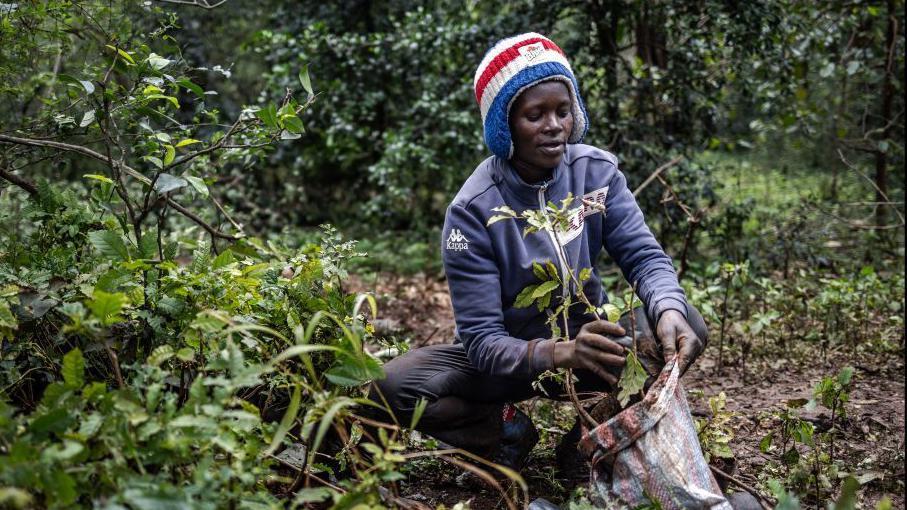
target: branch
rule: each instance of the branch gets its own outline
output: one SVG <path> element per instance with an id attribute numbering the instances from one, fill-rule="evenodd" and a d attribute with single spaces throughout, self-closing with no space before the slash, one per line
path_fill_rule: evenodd
<path id="1" fill-rule="evenodd" d="M 659 167 L 641 184 L 633 192 L 633 196 L 635 197 L 639 195 L 641 191 L 645 188 L 654 180 L 665 170 L 677 164 L 683 159 L 682 155 L 677 156 L 668 162 Z"/>
<path id="2" fill-rule="evenodd" d="M 0 134 L 0 143 L 7 143 L 12 144 L 54 148 L 65 151 L 78 153 L 108 164 L 114 165 L 121 170 L 146 185 L 151 186 L 152 182 L 149 178 L 136 170 L 121 162 L 113 161 L 105 156 L 89 148 L 77 145 L 54 141 L 16 137 Z M 239 237 L 221 232 L 184 207 L 168 196 L 164 199 L 170 206 L 203 228 L 213 237 L 230 240 L 237 240 Z"/>
<path id="3" fill-rule="evenodd" d="M 224 4 L 228 0 L 161 0 L 157 0 L 158 2 L 167 3 L 187 5 L 200 7 L 206 9 L 213 9 L 219 6 Z"/>
<path id="4" fill-rule="evenodd" d="M 24 178 L 8 172 L 4 169 L 0 167 L 0 177 L 24 190 L 33 196 L 37 194 L 37 186 L 32 182 Z"/>
<path id="5" fill-rule="evenodd" d="M 843 153 L 840 149 L 836 149 L 840 158 L 845 165 L 869 182 L 884 200 L 890 204 L 895 213 L 901 221 L 902 226 L 905 222 L 905 218 L 900 212 L 897 207 L 895 207 L 890 199 L 879 187 L 874 181 L 864 174 L 862 172 L 846 159 Z"/>

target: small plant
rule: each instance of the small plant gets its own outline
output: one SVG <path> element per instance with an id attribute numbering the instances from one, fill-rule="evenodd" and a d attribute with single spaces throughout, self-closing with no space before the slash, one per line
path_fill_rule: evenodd
<path id="1" fill-rule="evenodd" d="M 719 394 L 709 398 L 708 402 L 711 414 L 708 418 L 695 419 L 695 424 L 700 444 L 707 462 L 711 462 L 714 457 L 725 459 L 733 459 L 734 455 L 729 443 L 734 439 L 734 434 L 730 424 L 735 414 L 726 409 L 726 396 L 724 392 L 720 392 Z"/>
<path id="2" fill-rule="evenodd" d="M 582 268 L 578 271 L 567 264 L 568 258 L 560 240 L 561 234 L 567 231 L 572 221 L 586 206 L 604 211 L 604 205 L 584 200 L 575 207 L 576 199 L 570 194 L 558 205 L 549 201 L 544 209 L 527 209 L 518 214 L 507 205 L 492 209 L 498 213 L 487 221 L 489 226 L 499 221 L 522 219 L 528 224 L 523 230 L 523 236 L 542 231 L 548 233 L 555 239 L 559 258 L 566 267 L 562 273 L 552 261 L 548 260 L 544 264 L 533 263 L 533 274 L 539 279 L 539 283 L 525 287 L 516 297 L 514 307 L 521 308 L 535 305 L 539 311 L 548 311 L 547 323 L 554 338 L 571 339 L 570 331 L 561 331 L 557 321 L 562 319 L 564 326 L 568 324 L 569 309 L 575 304 L 573 300 L 574 292 L 581 305 L 599 321 L 604 315 L 610 322 L 617 322 L 621 316 L 621 309 L 611 303 L 595 306 L 583 291 L 584 284 L 592 275 L 592 268 Z M 633 349 L 628 350 L 625 365 L 618 383 L 620 389 L 618 396 L 622 406 L 626 405 L 634 395 L 641 394 L 648 375 L 636 356 L 635 331 L 630 331 L 634 339 Z M 572 371 L 567 369 L 566 386 L 577 412 L 591 425 L 598 425 L 580 404 L 573 389 Z M 633 307 L 635 295 L 631 295 L 628 300 L 624 300 L 635 326 Z M 567 289 L 559 302 L 552 299 L 557 289 Z M 549 309 L 554 301 L 554 310 Z"/>

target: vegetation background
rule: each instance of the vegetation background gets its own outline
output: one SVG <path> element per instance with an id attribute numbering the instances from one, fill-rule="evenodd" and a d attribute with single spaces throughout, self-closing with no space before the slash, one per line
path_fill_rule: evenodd
<path id="1" fill-rule="evenodd" d="M 444 210 L 461 183 L 487 154 L 472 90 L 472 73 L 485 50 L 499 38 L 530 30 L 548 34 L 569 54 L 592 120 L 587 142 L 616 153 L 654 232 L 675 262 L 689 297 L 704 313 L 714 334 L 707 352 L 689 376 L 703 449 L 726 468 L 737 462 L 737 479 L 777 507 L 904 507 L 904 3 L 899 0 L 804 2 L 576 0 L 490 2 L 167 0 L 137 2 L 25 0 L 0 3 L 0 508 L 242 508 L 502 507 L 523 504 L 527 493 L 585 509 L 586 495 L 556 477 L 549 448 L 538 448 L 523 478 L 474 488 L 457 474 L 491 469 L 474 459 L 434 450 L 433 441 L 405 432 L 406 423 L 364 429 L 362 387 L 382 374 L 381 361 L 396 352 L 452 338 L 452 320 L 437 249 Z M 571 423 L 570 407 L 535 401 L 527 405 L 551 447 Z M 622 296 L 627 287 L 607 259 L 600 263 L 611 296 Z"/>

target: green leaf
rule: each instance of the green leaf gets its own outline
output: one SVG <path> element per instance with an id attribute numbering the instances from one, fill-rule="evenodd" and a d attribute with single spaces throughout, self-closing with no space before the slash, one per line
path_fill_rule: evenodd
<path id="1" fill-rule="evenodd" d="M 89 232 L 88 235 L 89 241 L 101 255 L 110 259 L 124 261 L 130 260 L 129 251 L 120 234 L 109 230 L 100 230 Z"/>
<path id="2" fill-rule="evenodd" d="M 547 261 L 546 268 L 552 280 L 560 281 L 560 275 L 558 270 L 552 261 Z"/>
<path id="3" fill-rule="evenodd" d="M 209 190 L 206 184 L 203 179 L 194 176 L 186 175 L 184 177 L 193 188 L 206 199 L 209 195 Z"/>
<path id="4" fill-rule="evenodd" d="M 767 453 L 771 446 L 773 439 L 773 433 L 770 433 L 763 437 L 759 444 L 759 448 L 762 453 Z"/>
<path id="5" fill-rule="evenodd" d="M 580 282 L 584 282 L 586 281 L 591 277 L 592 273 L 592 269 L 590 268 L 582 268 L 579 273 L 578 278 Z"/>
<path id="6" fill-rule="evenodd" d="M 92 299 L 88 304 L 88 307 L 96 318 L 100 320 L 103 325 L 110 325 L 120 320 L 119 314 L 128 302 L 127 294 L 121 293 L 109 293 L 96 289 L 93 294 Z"/>
<path id="7" fill-rule="evenodd" d="M 621 314 L 620 309 L 616 306 L 610 303 L 607 303 L 602 306 L 606 316 L 606 319 L 610 322 L 616 323 L 620 320 Z"/>
<path id="8" fill-rule="evenodd" d="M 542 283 L 538 285 L 536 289 L 532 292 L 531 297 L 534 300 L 539 298 L 545 295 L 550 293 L 559 286 L 559 282 L 550 280 Z"/>
<path id="9" fill-rule="evenodd" d="M 274 104 L 270 104 L 254 113 L 267 127 L 274 129 L 278 127 L 277 123 L 276 108 Z"/>
<path id="10" fill-rule="evenodd" d="M 860 485 L 856 478 L 849 476 L 843 482 L 840 495 L 831 508 L 834 510 L 856 510 L 857 494 Z"/>
<path id="11" fill-rule="evenodd" d="M 86 80 L 81 80 L 69 75 L 63 74 L 58 74 L 57 76 L 60 82 L 70 84 L 84 89 L 86 93 L 91 94 L 95 91 L 95 86 L 92 81 Z"/>
<path id="12" fill-rule="evenodd" d="M 332 491 L 326 487 L 312 487 L 310 488 L 303 488 L 297 491 L 294 500 L 294 505 L 300 505 L 308 503 L 322 502 L 332 497 Z"/>
<path id="13" fill-rule="evenodd" d="M 135 62 L 133 58 L 129 53 L 124 50 L 120 48 L 115 47 L 111 45 L 106 45 L 106 47 L 117 52 L 126 62 L 131 65 L 135 65 Z"/>
<path id="14" fill-rule="evenodd" d="M 549 307 L 552 297 L 552 293 L 548 293 L 543 296 L 536 301 L 538 311 L 543 311 Z"/>
<path id="15" fill-rule="evenodd" d="M 300 71 L 298 76 L 300 83 L 305 91 L 306 91 L 309 97 L 314 95 L 308 68 L 308 63 Z"/>
<path id="16" fill-rule="evenodd" d="M 626 406 L 631 397 L 641 392 L 648 377 L 648 375 L 632 350 L 628 350 L 624 367 L 618 384 L 620 391 L 617 397 L 622 406 Z"/>
<path id="17" fill-rule="evenodd" d="M 163 363 L 175 355 L 173 347 L 170 345 L 161 345 L 153 350 L 147 359 L 146 363 L 151 366 L 158 367 Z"/>
<path id="18" fill-rule="evenodd" d="M 163 194 L 172 191 L 176 190 L 189 185 L 188 181 L 184 178 L 172 175 L 168 173 L 161 173 L 155 183 L 154 188 L 159 194 Z"/>
<path id="19" fill-rule="evenodd" d="M 169 145 L 165 145 L 165 155 L 162 163 L 166 166 L 170 165 L 174 161 L 175 157 L 175 148 L 171 145 L 167 144 Z"/>
<path id="20" fill-rule="evenodd" d="M 531 305 L 533 301 L 532 294 L 539 285 L 529 285 L 522 290 L 517 296 L 513 306 L 516 308 L 525 308 Z"/>
<path id="21" fill-rule="evenodd" d="M 375 379 L 379 379 L 384 377 L 384 373 L 378 361 L 371 357 L 366 355 L 355 357 L 347 355 L 341 357 L 338 364 L 325 373 L 325 377 L 332 383 L 339 386 L 348 387 L 356 387 Z"/>
<path id="22" fill-rule="evenodd" d="M 173 108 L 179 109 L 180 105 L 178 101 L 175 97 L 161 94 L 150 94 L 145 97 L 150 100 L 158 99 L 162 99 L 167 101 L 171 103 L 175 107 Z"/>
<path id="23" fill-rule="evenodd" d="M 269 447 L 264 452 L 265 456 L 271 455 L 275 452 L 282 442 L 284 438 L 294 424 L 298 415 L 301 401 L 301 391 L 299 385 L 295 385 L 292 393 L 290 402 L 284 415 L 276 430 Z"/>
<path id="24" fill-rule="evenodd" d="M 95 111 L 96 110 L 92 109 L 85 112 L 82 119 L 79 124 L 79 127 L 87 127 L 95 121 Z"/>
<path id="25" fill-rule="evenodd" d="M 61 370 L 65 385 L 70 388 L 75 389 L 81 388 L 84 384 L 84 376 L 85 362 L 83 354 L 79 348 L 74 348 L 64 356 Z"/>
<path id="26" fill-rule="evenodd" d="M 500 221 L 513 219 L 513 217 L 512 216 L 504 215 L 497 215 L 493 216 L 487 221 L 486 226 L 490 226 Z"/>
<path id="27" fill-rule="evenodd" d="M 201 143 L 202 143 L 200 140 L 189 138 L 182 140 L 176 144 L 177 149 L 178 148 L 194 144 Z"/>
<path id="28" fill-rule="evenodd" d="M 312 446 L 311 451 L 318 451 L 322 441 L 330 426 L 335 415 L 344 407 L 350 407 L 355 405 L 355 401 L 348 398 L 341 398 L 334 402 L 333 404 L 323 416 L 319 424 Z"/>
<path id="29" fill-rule="evenodd" d="M 158 252 L 158 245 L 156 236 L 149 232 L 143 236 L 139 246 L 140 256 L 146 259 L 152 259 Z"/>
<path id="30" fill-rule="evenodd" d="M 849 366 L 842 369 L 837 378 L 838 383 L 843 387 L 847 387 L 851 382 L 854 368 Z"/>
<path id="31" fill-rule="evenodd" d="M 151 53 L 146 59 L 146 61 L 150 66 L 156 70 L 160 70 L 162 69 L 171 63 L 171 60 L 160 56 L 155 53 Z"/>
<path id="32" fill-rule="evenodd" d="M 204 98 L 204 91 L 201 87 L 190 80 L 186 78 L 182 78 L 184 79 L 177 80 L 176 83 L 186 89 L 192 92 L 200 98 Z"/>
<path id="33" fill-rule="evenodd" d="M 95 180 L 110 184 L 112 184 L 115 182 L 113 180 L 103 175 L 97 174 L 84 174 L 82 178 L 86 178 Z"/>
<path id="34" fill-rule="evenodd" d="M 429 401 L 423 397 L 424 398 L 420 398 L 415 407 L 413 412 L 410 424 L 410 429 L 415 429 Z"/>
<path id="35" fill-rule="evenodd" d="M 225 250 L 216 257 L 212 263 L 212 269 L 215 270 L 226 266 L 236 261 L 231 250 Z"/>
<path id="36" fill-rule="evenodd" d="M 143 159 L 145 159 L 150 162 L 156 167 L 159 169 L 163 169 L 163 163 L 160 158 L 158 158 L 154 156 L 147 156 Z"/>
<path id="37" fill-rule="evenodd" d="M 175 354 L 177 358 L 184 362 L 188 362 L 193 360 L 195 356 L 195 352 L 193 348 L 185 347 L 178 350 Z"/>
<path id="38" fill-rule="evenodd" d="M 299 134 L 304 132 L 303 122 L 298 116 L 294 115 L 292 116 L 288 116 L 283 119 L 283 123 L 286 130 L 290 132 L 295 134 Z"/>
<path id="39" fill-rule="evenodd" d="M 537 262 L 533 262 L 533 274 L 540 280 L 547 280 L 548 276 L 541 264 Z"/>

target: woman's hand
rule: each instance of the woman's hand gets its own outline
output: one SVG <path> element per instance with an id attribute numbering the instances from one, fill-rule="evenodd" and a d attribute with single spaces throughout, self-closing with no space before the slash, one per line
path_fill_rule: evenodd
<path id="1" fill-rule="evenodd" d="M 699 338 L 682 314 L 675 310 L 666 310 L 661 316 L 658 322 L 656 334 L 662 345 L 665 359 L 668 363 L 679 351 L 678 362 L 681 376 L 705 348 L 705 342 Z"/>
<path id="2" fill-rule="evenodd" d="M 625 347 L 602 335 L 622 336 L 626 334 L 624 329 L 617 324 L 603 320 L 598 320 L 584 324 L 573 341 L 555 343 L 554 364 L 560 368 L 580 368 L 590 370 L 612 386 L 617 386 L 618 377 L 610 373 L 605 367 L 611 367 L 622 368 L 625 362 Z"/>

